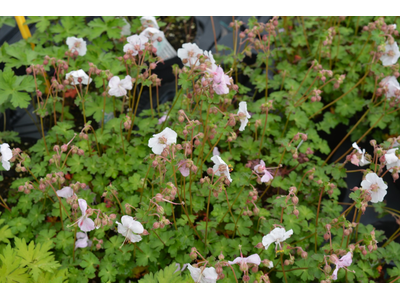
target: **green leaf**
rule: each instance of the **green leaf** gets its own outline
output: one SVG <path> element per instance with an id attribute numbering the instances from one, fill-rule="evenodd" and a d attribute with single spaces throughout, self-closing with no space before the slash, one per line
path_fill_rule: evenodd
<path id="1" fill-rule="evenodd" d="M 14 235 L 9 227 L 9 225 L 4 225 L 4 226 L 0 228 L 0 242 L 7 243 L 11 242 L 8 239 L 14 237 Z"/>
<path id="2" fill-rule="evenodd" d="M 27 266 L 29 270 L 29 273 L 35 281 L 37 280 L 39 275 L 43 272 L 52 272 L 56 269 L 61 266 L 58 262 L 54 260 L 54 256 L 51 252 L 47 252 L 51 249 L 51 243 L 39 244 L 35 245 L 33 241 L 28 246 L 24 239 L 15 238 L 15 245 L 17 249 L 17 256 L 21 258 L 21 266 Z"/>
<path id="3" fill-rule="evenodd" d="M 0 268 L 0 283 L 24 283 L 29 282 L 30 277 L 27 273 L 27 268 L 24 268 L 21 264 L 21 258 L 17 257 L 16 253 L 9 243 L 5 249 L 4 249 L 2 254 L 0 254 L 0 259 L 2 264 Z"/>
<path id="4" fill-rule="evenodd" d="M 25 92 L 31 92 L 35 89 L 35 85 L 34 80 L 32 76 L 15 76 L 13 72 L 10 67 L 6 67 L 3 72 L 0 69 L 0 107 L 8 102 L 12 103 L 11 104 L 11 108 L 15 109 L 18 107 L 23 108 L 27 108 L 31 99 L 30 95 Z"/>
<path id="5" fill-rule="evenodd" d="M 81 268 L 85 268 L 85 274 L 89 277 L 87 278 L 91 278 L 95 277 L 95 274 L 96 268 L 100 263 L 99 259 L 91 252 L 87 252 L 89 253 L 85 253 L 82 257 L 82 260 L 80 264 Z"/>
<path id="6" fill-rule="evenodd" d="M 177 271 L 180 266 L 179 267 L 174 263 L 173 263 L 162 270 L 160 270 L 153 274 L 154 273 L 146 274 L 140 281 L 139 279 L 139 283 L 181 283 L 190 282 L 187 276 L 181 276 L 181 272 Z"/>

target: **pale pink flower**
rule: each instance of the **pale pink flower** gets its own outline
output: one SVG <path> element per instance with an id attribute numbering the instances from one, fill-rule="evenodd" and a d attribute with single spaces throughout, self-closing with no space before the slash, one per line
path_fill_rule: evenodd
<path id="1" fill-rule="evenodd" d="M 146 27 L 144 28 L 151 27 L 158 29 L 159 29 L 159 27 L 157 22 L 154 16 L 144 16 L 140 19 L 142 26 Z"/>
<path id="2" fill-rule="evenodd" d="M 211 159 L 214 163 L 213 170 L 214 174 L 218 176 L 225 175 L 228 179 L 231 183 L 232 181 L 232 179 L 231 179 L 228 165 L 222 160 L 220 156 L 216 155 L 211 158 Z M 223 171 L 219 171 L 222 167 Z"/>
<path id="3" fill-rule="evenodd" d="M 168 118 L 166 114 L 164 115 L 160 118 L 158 120 L 158 125 L 159 125 L 166 121 L 169 117 Z"/>
<path id="4" fill-rule="evenodd" d="M 73 80 L 71 83 L 71 85 L 85 84 L 86 85 L 91 83 L 92 82 L 92 78 L 88 78 L 90 77 L 81 69 L 80 70 L 74 71 L 72 71 L 66 74 L 66 79 L 72 78 Z"/>
<path id="5" fill-rule="evenodd" d="M 182 160 L 178 163 L 179 169 L 180 173 L 181 171 L 182 176 L 186 177 L 189 176 L 190 172 L 190 169 L 187 167 L 186 162 L 188 161 L 184 160 Z"/>
<path id="6" fill-rule="evenodd" d="M 260 174 L 264 174 L 261 179 L 261 182 L 268 182 L 274 178 L 272 174 L 266 169 L 265 164 L 263 160 L 260 160 L 260 164 L 259 164 L 254 167 L 254 171 L 255 171 Z"/>
<path id="7" fill-rule="evenodd" d="M 396 42 L 395 41 L 392 45 L 388 42 L 386 42 L 385 47 L 385 51 L 384 53 L 380 58 L 381 61 L 383 66 L 387 66 L 394 65 L 397 61 L 400 56 L 400 53 L 399 48 Z"/>
<path id="8" fill-rule="evenodd" d="M 368 191 L 371 196 L 371 202 L 374 203 L 382 202 L 384 198 L 387 193 L 387 191 L 386 191 L 388 187 L 384 182 L 382 178 L 380 177 L 375 173 L 368 173 L 365 177 L 365 181 L 364 179 L 361 183 L 361 187 L 365 190 L 369 190 Z"/>
<path id="9" fill-rule="evenodd" d="M 218 279 L 218 275 L 214 267 L 204 268 L 196 268 L 192 267 L 190 264 L 187 266 L 190 272 L 191 276 L 196 283 L 216 283 L 217 277 Z"/>
<path id="10" fill-rule="evenodd" d="M 211 51 L 204 51 L 204 55 L 206 59 L 205 61 L 208 67 L 206 71 L 209 72 L 207 73 L 213 72 L 217 69 L 217 65 L 215 63 L 215 59 L 214 59 Z"/>
<path id="11" fill-rule="evenodd" d="M 276 227 L 278 228 L 273 229 L 270 233 L 263 237 L 262 242 L 266 250 L 268 249 L 269 245 L 275 242 L 276 246 L 276 247 L 282 242 L 289 238 L 293 233 L 293 230 L 286 231 L 284 228 Z"/>
<path id="12" fill-rule="evenodd" d="M 160 37 L 162 41 L 165 37 L 164 32 L 161 31 L 155 28 L 149 27 L 147 28 L 141 32 L 139 36 L 143 36 L 154 42 L 157 41 Z"/>
<path id="13" fill-rule="evenodd" d="M 254 254 L 247 257 L 238 257 L 233 261 L 229 261 L 229 264 L 251 264 L 260 265 L 261 261 L 261 259 L 258 254 Z"/>
<path id="14" fill-rule="evenodd" d="M 361 150 L 357 144 L 355 141 L 351 146 L 357 150 L 360 155 L 361 153 L 361 159 L 358 159 L 358 157 L 354 155 L 352 156 L 351 161 L 354 165 L 360 166 L 364 166 L 371 163 L 365 158 L 365 149 Z"/>
<path id="15" fill-rule="evenodd" d="M 68 186 L 67 186 L 65 187 L 64 187 L 60 190 L 56 191 L 56 194 L 60 197 L 62 197 L 66 199 L 70 198 L 75 195 L 75 194 L 72 188 Z"/>
<path id="16" fill-rule="evenodd" d="M 247 103 L 243 101 L 242 100 L 239 104 L 239 109 L 237 114 L 241 123 L 241 127 L 240 125 L 239 131 L 243 131 L 245 128 L 248 122 L 248 118 L 249 120 L 251 117 L 247 110 Z"/>
<path id="17" fill-rule="evenodd" d="M 112 77 L 109 82 L 109 86 L 110 88 L 108 92 L 109 95 L 119 97 L 127 95 L 127 90 L 131 90 L 132 88 L 132 78 L 128 75 L 122 80 L 117 76 Z"/>
<path id="18" fill-rule="evenodd" d="M 200 64 L 198 56 L 203 55 L 203 50 L 202 50 L 194 43 L 184 43 L 182 46 L 183 48 L 178 49 L 177 54 L 178 56 L 182 61 L 185 66 L 190 66 L 188 67 L 195 65 L 195 66 L 199 66 Z"/>
<path id="19" fill-rule="evenodd" d="M 124 236 L 133 243 L 138 242 L 142 240 L 142 237 L 137 234 L 142 234 L 144 231 L 143 225 L 139 222 L 134 220 L 133 217 L 127 215 L 123 215 L 121 219 L 122 224 L 118 222 L 115 223 L 118 224 L 118 233 L 122 234 Z"/>
<path id="20" fill-rule="evenodd" d="M 92 243 L 88 238 L 87 233 L 85 232 L 77 232 L 76 236 L 77 238 L 75 244 L 75 249 L 80 248 L 85 248 L 89 246 L 90 247 Z"/>
<path id="21" fill-rule="evenodd" d="M 87 202 L 83 199 L 78 199 L 79 206 L 81 210 L 82 214 L 83 215 L 79 218 L 77 222 L 79 227 L 83 232 L 87 232 L 91 231 L 95 229 L 95 225 L 93 220 L 89 218 L 87 214 L 86 215 L 87 207 Z"/>
<path id="22" fill-rule="evenodd" d="M 86 42 L 81 38 L 72 37 L 68 37 L 66 41 L 66 43 L 72 52 L 77 51 L 79 56 L 83 56 L 86 54 L 87 50 Z"/>
<path id="23" fill-rule="evenodd" d="M 212 82 L 213 90 L 219 95 L 229 94 L 229 90 L 228 85 L 231 85 L 230 81 L 230 77 L 224 73 L 223 69 L 222 69 L 219 65 L 213 73 Z"/>
<path id="24" fill-rule="evenodd" d="M 220 156 L 220 153 L 218 147 L 214 147 L 212 154 L 213 152 L 213 156 L 217 156 L 215 155 Z"/>
<path id="25" fill-rule="evenodd" d="M 352 261 L 352 253 L 350 252 L 349 251 L 346 255 L 341 258 L 335 263 L 336 265 L 336 267 L 334 271 L 333 270 L 332 278 L 333 280 L 337 280 L 337 274 L 340 268 L 343 268 L 348 269 L 345 267 L 349 267 L 351 265 Z"/>
<path id="26" fill-rule="evenodd" d="M 145 45 L 148 41 L 148 38 L 145 36 L 144 35 L 140 36 L 136 34 L 127 38 L 128 44 L 126 44 L 123 49 L 123 50 L 125 53 L 129 50 L 133 51 L 132 52 L 132 55 L 135 56 L 141 51 L 145 49 Z"/>
<path id="27" fill-rule="evenodd" d="M 385 161 L 387 164 L 391 164 L 396 162 L 400 159 L 396 156 L 396 152 L 397 148 L 392 148 L 391 150 L 390 148 L 384 156 L 385 156 Z"/>
<path id="28" fill-rule="evenodd" d="M 121 28 L 121 35 L 126 36 L 131 34 L 131 26 L 125 18 L 120 18 L 124 21 L 125 25 Z"/>
<path id="29" fill-rule="evenodd" d="M 148 142 L 148 146 L 153 149 L 152 150 L 154 154 L 160 155 L 167 146 L 172 144 L 176 144 L 177 140 L 177 133 L 171 129 L 167 127 L 161 132 L 161 133 L 153 135 L 153 138 L 150 138 Z"/>
<path id="30" fill-rule="evenodd" d="M 398 159 L 398 157 L 395 152 L 396 152 L 397 148 L 393 148 L 389 150 L 388 150 L 386 154 L 385 155 L 385 159 L 386 167 L 389 171 L 389 172 L 393 173 L 393 168 L 395 167 L 399 168 L 399 173 L 400 171 L 400 159 Z"/>
<path id="31" fill-rule="evenodd" d="M 10 161 L 11 160 L 13 156 L 12 151 L 10 148 L 9 144 L 5 143 L 1 144 L 0 146 L 1 160 L 3 168 L 8 171 L 9 171 L 11 166 Z"/>
<path id="32" fill-rule="evenodd" d="M 395 76 L 390 76 L 386 77 L 380 82 L 384 84 L 386 88 L 386 92 L 385 94 L 387 98 L 395 97 L 398 98 L 398 97 L 396 94 L 400 93 L 400 85 Z"/>

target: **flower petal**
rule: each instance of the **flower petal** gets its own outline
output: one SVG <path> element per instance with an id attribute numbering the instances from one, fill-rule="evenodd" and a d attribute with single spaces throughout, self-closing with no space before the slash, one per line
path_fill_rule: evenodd
<path id="1" fill-rule="evenodd" d="M 91 231 L 95 229 L 95 225 L 93 220 L 85 216 L 83 217 L 81 217 L 79 222 L 78 223 L 79 228 L 83 231 L 86 232 L 87 232 Z"/>
<path id="2" fill-rule="evenodd" d="M 82 215 L 85 215 L 86 213 L 87 208 L 87 204 L 86 200 L 82 199 L 78 199 L 79 206 L 82 212 Z"/>
<path id="3" fill-rule="evenodd" d="M 74 194 L 74 192 L 72 188 L 68 186 L 67 186 L 65 187 L 64 187 L 60 190 L 59 190 L 55 193 L 60 197 L 67 198 L 65 199 L 72 197 Z"/>
<path id="4" fill-rule="evenodd" d="M 246 262 L 248 263 L 252 263 L 258 265 L 260 265 L 261 261 L 261 259 L 258 254 L 253 254 L 246 258 Z"/>

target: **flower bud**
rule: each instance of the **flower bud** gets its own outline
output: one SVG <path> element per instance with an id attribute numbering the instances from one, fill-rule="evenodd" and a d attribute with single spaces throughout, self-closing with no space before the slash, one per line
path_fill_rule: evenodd
<path id="1" fill-rule="evenodd" d="M 220 254 L 218 257 L 219 260 L 224 260 L 225 257 L 224 256 L 222 253 L 222 250 Z"/>
<path id="2" fill-rule="evenodd" d="M 158 213 L 163 215 L 165 212 L 162 206 L 157 206 L 157 211 Z"/>
<path id="3" fill-rule="evenodd" d="M 189 257 L 193 260 L 196 260 L 197 258 L 197 253 L 194 251 L 192 251 L 189 256 L 191 256 Z"/>
<path id="4" fill-rule="evenodd" d="M 262 243 L 260 243 L 262 242 L 258 243 L 255 247 L 259 249 L 260 249 L 264 247 Z"/>
<path id="5" fill-rule="evenodd" d="M 324 271 L 328 274 L 330 274 L 330 273 L 332 269 L 329 265 L 325 265 L 324 267 Z"/>

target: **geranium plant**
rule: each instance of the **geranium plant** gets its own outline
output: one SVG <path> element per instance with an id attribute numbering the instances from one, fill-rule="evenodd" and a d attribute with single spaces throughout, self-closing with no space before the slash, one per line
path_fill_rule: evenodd
<path id="1" fill-rule="evenodd" d="M 234 48 L 216 44 L 215 54 L 188 41 L 176 49 L 183 66 L 173 65 L 176 87 L 174 101 L 160 104 L 158 91 L 163 82 L 154 71 L 164 60 L 160 57 L 167 24 L 155 17 L 131 18 L 105 17 L 95 18 L 86 24 L 84 17 L 30 17 L 26 23 L 36 23 L 37 31 L 26 41 L 2 45 L 0 59 L 6 65 L 0 73 L 0 112 L 33 104 L 42 138 L 29 149 L 13 148 L 13 134 L 3 132 L 0 137 L 2 181 L 9 171 L 20 173 L 1 194 L 0 237 L 0 281 L 5 282 L 259 282 L 400 282 L 399 229 L 389 236 L 359 221 L 366 210 L 374 210 L 400 221 L 400 212 L 384 204 L 389 181 L 397 182 L 400 170 L 400 144 L 399 101 L 400 95 L 396 17 L 273 17 L 266 23 L 233 21 L 230 25 Z M 346 186 L 347 166 L 353 164 L 364 178 L 357 186 Z M 332 150 L 326 138 L 340 123 L 349 127 Z M 156 99 L 157 105 L 138 112 L 144 90 Z M 354 143 L 340 158 L 331 159 L 345 140 Z M 339 202 L 341 192 L 351 189 L 351 203 Z M 26 68 L 26 75 L 15 75 L 15 68 Z M 367 140 L 372 147 L 362 150 L 358 145 Z"/>

